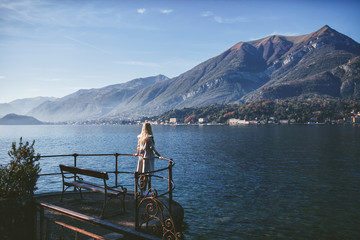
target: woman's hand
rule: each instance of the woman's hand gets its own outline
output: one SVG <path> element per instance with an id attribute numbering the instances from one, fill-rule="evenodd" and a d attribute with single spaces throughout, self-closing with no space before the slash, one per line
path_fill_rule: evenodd
<path id="1" fill-rule="evenodd" d="M 164 158 L 162 156 L 158 156 L 160 157 L 158 158 L 163 160 Z"/>
<path id="2" fill-rule="evenodd" d="M 132 155 L 135 156 L 135 157 L 139 155 L 136 153 Z"/>

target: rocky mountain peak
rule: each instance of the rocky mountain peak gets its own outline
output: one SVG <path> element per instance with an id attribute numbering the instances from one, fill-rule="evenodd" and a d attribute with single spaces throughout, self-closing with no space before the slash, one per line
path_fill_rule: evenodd
<path id="1" fill-rule="evenodd" d="M 239 42 L 224 52 L 198 65 L 175 78 L 168 79 L 164 76 L 156 76 L 149 79 L 136 79 L 120 85 L 109 86 L 105 88 L 86 91 L 82 94 L 78 93 L 55 101 L 44 103 L 32 111 L 32 115 L 42 120 L 65 120 L 84 119 L 106 117 L 122 118 L 126 117 L 153 116 L 172 109 L 205 106 L 211 104 L 224 104 L 255 101 L 265 99 L 301 98 L 315 96 L 356 99 L 360 98 L 360 74 L 357 70 L 359 65 L 360 44 L 326 25 L 320 29 L 307 35 L 295 36 L 272 35 L 262 39 L 246 42 Z"/>
<path id="2" fill-rule="evenodd" d="M 323 26 L 322 28 L 315 32 L 316 33 L 318 34 L 316 35 L 322 35 L 326 34 L 324 35 L 335 34 L 339 34 L 338 32 L 327 25 Z"/>

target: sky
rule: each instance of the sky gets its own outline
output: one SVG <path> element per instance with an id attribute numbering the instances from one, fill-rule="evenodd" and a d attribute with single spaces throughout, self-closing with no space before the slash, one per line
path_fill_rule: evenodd
<path id="1" fill-rule="evenodd" d="M 127 0 L 0 0 L 0 103 L 6 103 L 17 99 L 30 98 L 39 96 L 50 97 L 62 97 L 82 89 L 98 88 L 129 81 L 136 78 L 153 76 L 162 74 L 172 78 L 184 73 L 202 62 L 220 54 L 237 43 L 254 40 L 277 34 L 290 36 L 308 34 L 317 30 L 326 25 L 360 42 L 360 1 L 340 0 L 268 0 Z"/>

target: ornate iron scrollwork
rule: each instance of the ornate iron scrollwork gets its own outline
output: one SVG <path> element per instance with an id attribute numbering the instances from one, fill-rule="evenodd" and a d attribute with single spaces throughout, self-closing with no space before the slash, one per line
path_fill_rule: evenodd
<path id="1" fill-rule="evenodd" d="M 141 175 L 139 179 L 141 181 L 139 181 L 140 183 L 138 185 L 140 190 L 144 191 L 146 189 L 148 181 L 147 178 L 147 176 Z"/>
<path id="2" fill-rule="evenodd" d="M 138 228 L 153 235 L 160 236 L 164 239 L 171 240 L 176 240 L 183 239 L 183 235 L 175 230 L 175 225 L 168 207 L 157 197 L 157 190 L 152 188 L 147 190 L 143 197 L 140 193 L 136 196 L 140 198 L 140 201 L 137 206 L 137 213 L 141 216 L 141 220 L 139 223 Z"/>

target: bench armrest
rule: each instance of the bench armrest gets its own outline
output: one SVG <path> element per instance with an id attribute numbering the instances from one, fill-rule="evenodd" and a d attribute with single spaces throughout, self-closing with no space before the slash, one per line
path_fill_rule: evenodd
<path id="1" fill-rule="evenodd" d="M 121 185 L 119 185 L 112 187 L 108 187 L 108 189 L 110 189 L 114 191 L 121 192 L 127 193 L 125 192 L 127 192 L 127 188 L 126 188 Z M 121 190 L 118 189 L 121 188 Z"/>
<path id="2" fill-rule="evenodd" d="M 73 179 L 75 174 L 70 173 L 66 172 L 61 172 L 63 179 L 63 180 L 68 179 Z M 76 180 L 81 180 L 81 181 L 84 179 L 82 178 L 77 175 L 76 176 Z"/>

